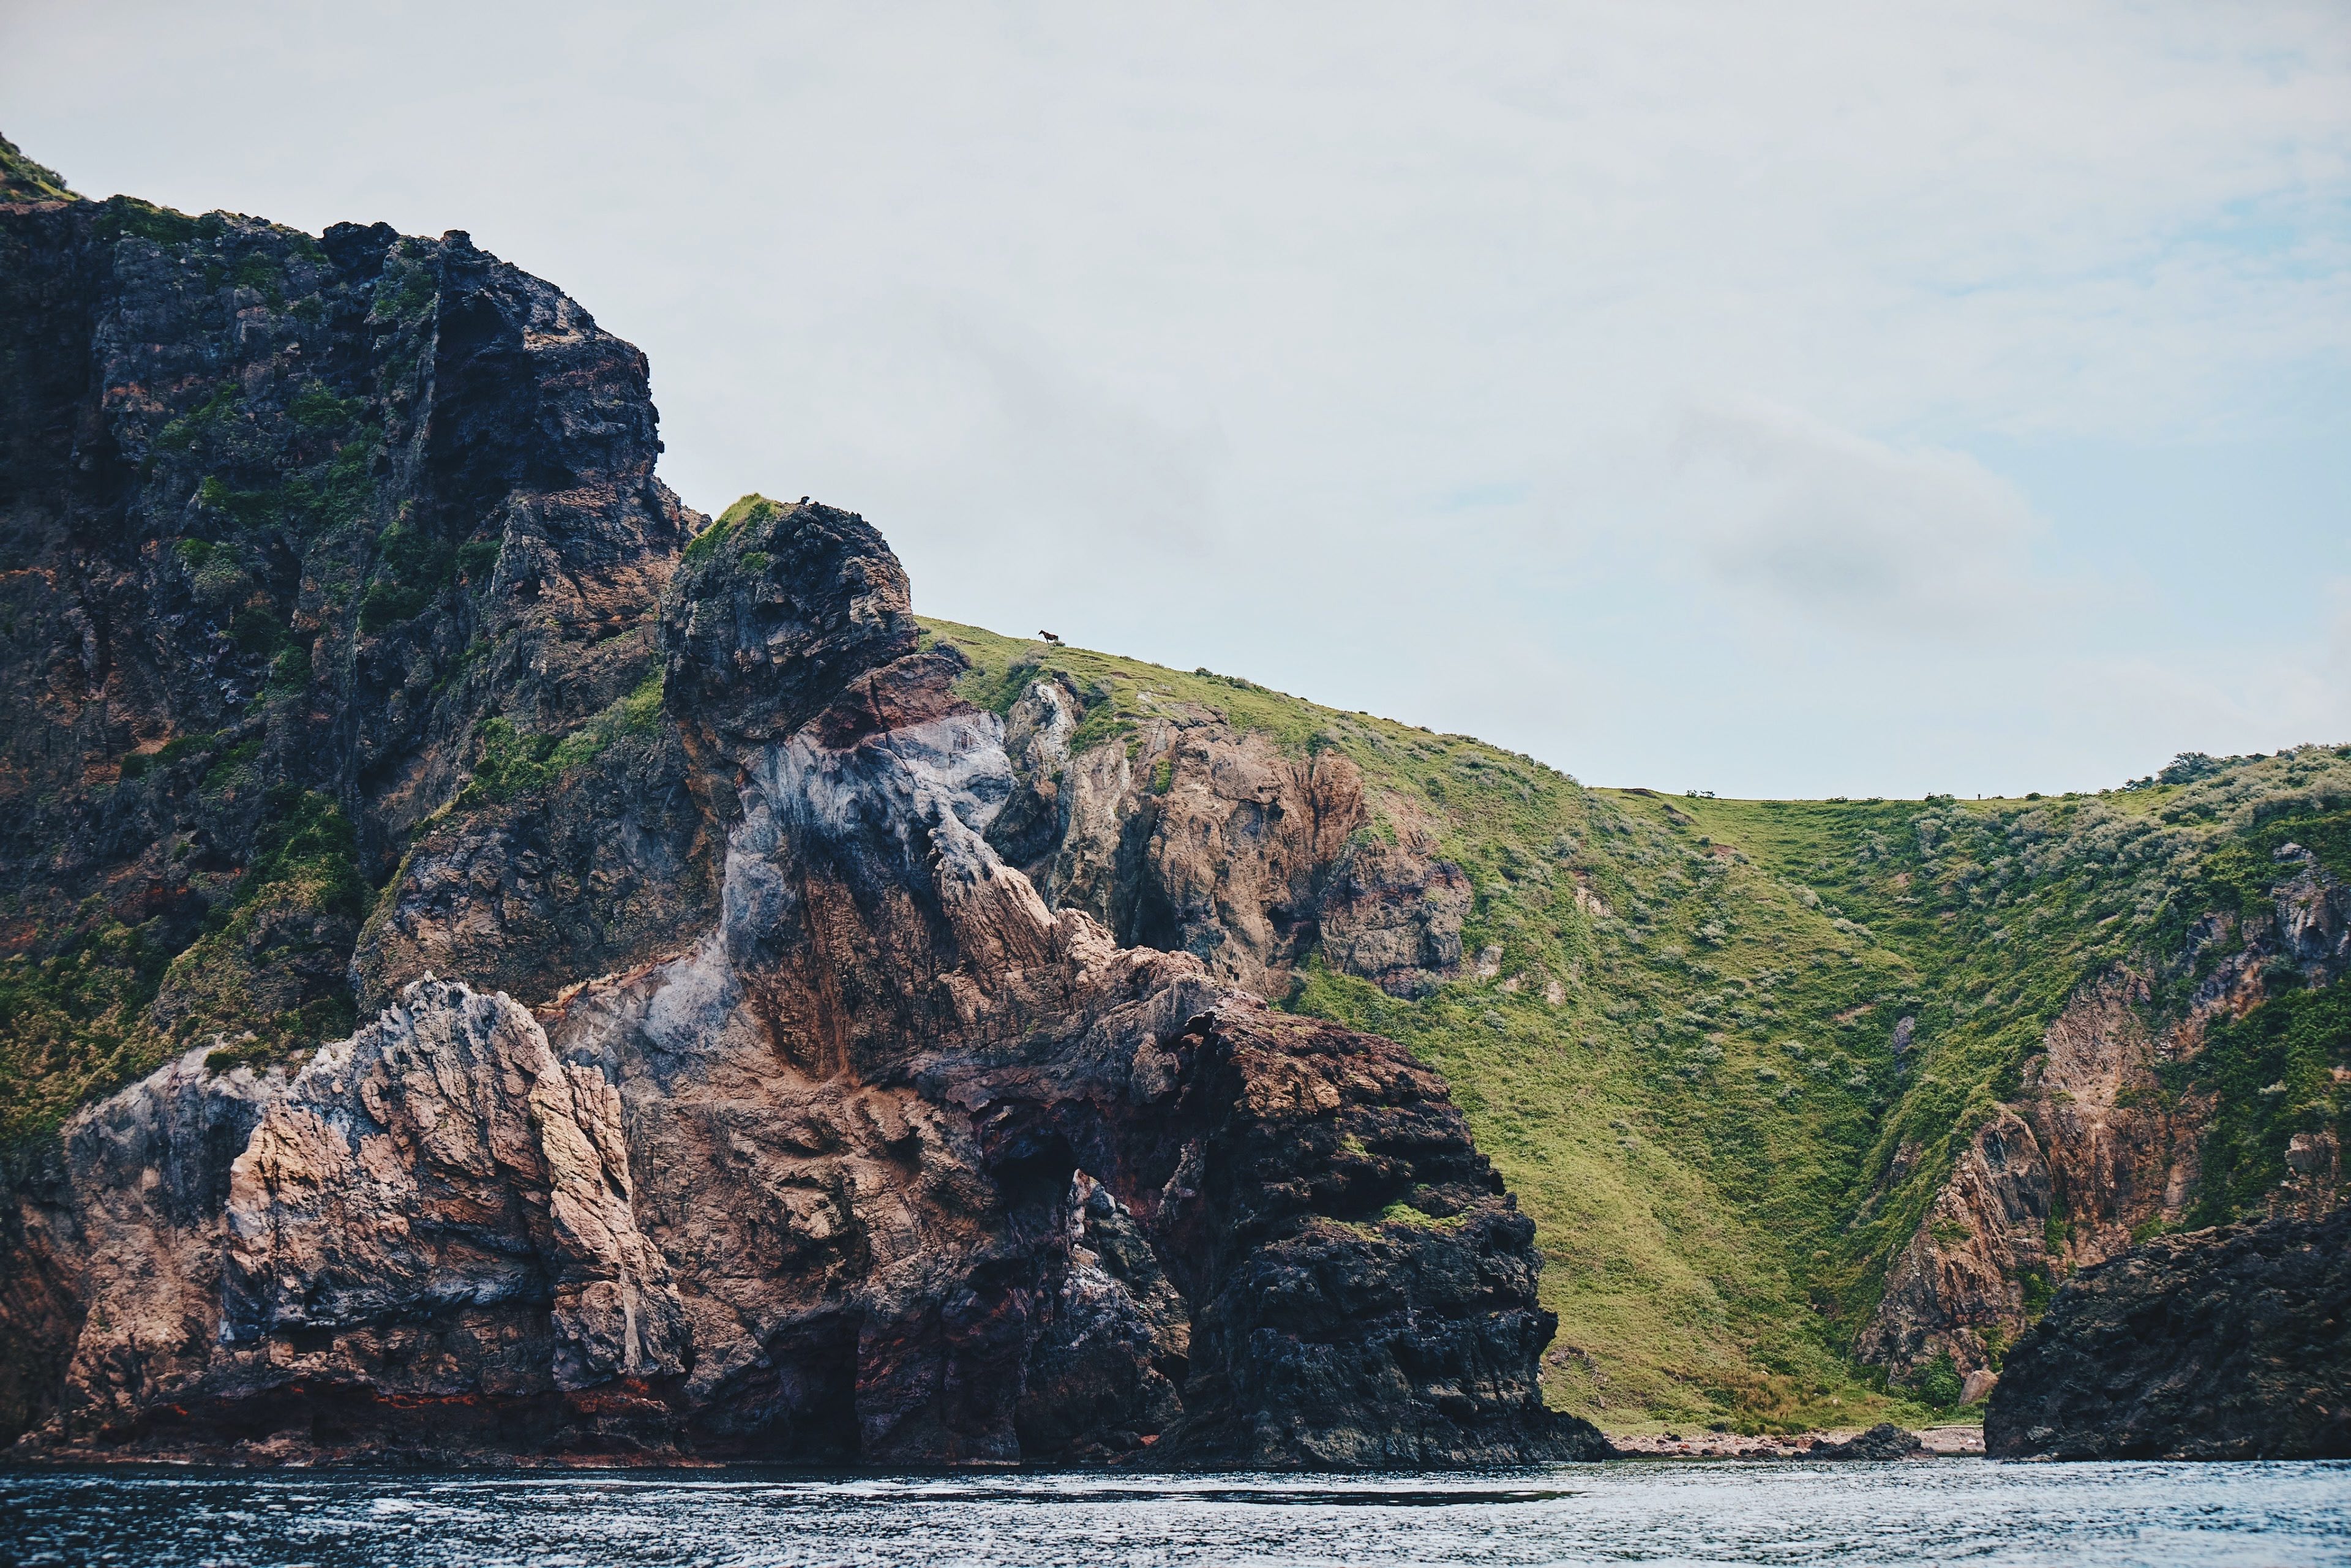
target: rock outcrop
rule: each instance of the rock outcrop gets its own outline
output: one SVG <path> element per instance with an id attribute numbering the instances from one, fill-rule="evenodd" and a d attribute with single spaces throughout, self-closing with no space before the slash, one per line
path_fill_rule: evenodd
<path id="1" fill-rule="evenodd" d="M 2029 1322 L 2028 1281 L 2049 1283 L 2072 1270 L 2100 1262 L 2128 1249 L 2134 1228 L 2179 1220 L 2193 1185 L 2199 1120 L 2194 1108 L 2169 1104 L 2153 1069 L 2180 1046 L 2181 1030 L 2158 1041 L 2141 1019 L 2148 988 L 2142 977 L 2124 971 L 2083 990 L 2043 1034 L 2044 1051 L 2029 1061 L 2024 1094 L 1979 1127 L 1910 1242 L 1889 1270 L 1885 1293 L 1859 1343 L 1865 1357 L 1907 1371 L 1948 1348 L 1962 1373 L 1981 1367 Z"/>
<path id="2" fill-rule="evenodd" d="M 2193 1065 L 2214 1026 L 2244 1016 L 2271 998 L 2281 968 L 2297 984 L 2325 987 L 2351 971 L 2351 890 L 2290 844 L 2266 911 L 2246 924 L 2214 916 L 2197 926 L 2182 967 L 2205 960 L 2210 971 L 2179 1018 L 2150 1028 L 2148 975 L 2122 967 L 2084 987 L 2048 1028 L 2022 1075 L 2022 1092 L 1978 1127 L 1905 1249 L 1894 1259 L 1879 1304 L 1857 1339 L 1863 1357 L 1905 1373 L 1948 1351 L 1961 1373 L 1991 1368 L 2059 1280 L 2126 1253 L 2139 1237 L 2184 1225 L 2199 1195 L 2201 1153 L 2219 1103 L 2211 1092 L 2173 1092 L 2163 1070 Z M 2284 1150 L 2286 1179 L 2267 1199 L 2270 1213 L 2318 1216 L 2337 1205 L 2345 1190 L 2332 1132 L 2294 1133 Z"/>
<path id="3" fill-rule="evenodd" d="M 1804 1456 L 1813 1459 L 1854 1461 L 1884 1461 L 1903 1459 L 1926 1453 L 1919 1435 L 1887 1423 L 1881 1423 L 1843 1442 L 1815 1444 Z"/>
<path id="4" fill-rule="evenodd" d="M 48 1302 L 63 1395 L 20 1456 L 461 1459 L 547 1454 L 922 1463 L 1031 1459 L 1310 1466 L 1477 1464 L 1602 1453 L 1589 1430 L 1542 1410 L 1530 1372 L 1552 1324 L 1533 1303 L 1531 1238 L 1428 1076 L 1387 1043 L 1259 1011 L 1185 1029 L 1166 1014 L 1204 992 L 1148 988 L 1163 956 L 1124 954 L 1095 937 L 1090 957 L 1117 977 L 1121 1006 L 1079 1038 L 976 1061 L 950 1052 L 883 1085 L 793 1072 L 739 1017 L 716 1037 L 670 1032 L 708 977 L 692 968 L 590 996 L 561 1055 L 529 1012 L 444 981 L 414 982 L 380 1021 L 292 1073 L 209 1072 L 198 1051 L 76 1119 L 59 1171 L 19 1205 L 37 1242 L 8 1256 L 12 1330 L 37 1326 L 22 1307 Z"/>
<path id="5" fill-rule="evenodd" d="M 535 810 L 559 739 L 590 751 L 612 736 L 654 668 L 656 603 L 696 518 L 653 476 L 659 444 L 644 358 L 556 289 L 477 250 L 462 233 L 430 241 L 342 224 L 317 238 L 244 216 L 185 215 L 122 199 L 0 205 L 0 950 L 45 977 L 16 993 L 5 1041 L 38 1084 L 9 1107 L 24 1124 L 48 1124 L 90 1089 L 117 1085 L 214 1031 L 277 1050 L 313 1045 L 355 1023 L 347 967 L 371 896 L 423 838 L 433 841 L 363 965 L 367 1008 L 453 947 L 431 925 L 463 922 L 454 885 L 545 912 L 542 941 L 573 946 L 584 973 L 604 973 L 675 944 L 679 924 L 707 924 L 712 873 L 672 867 L 706 851 L 657 781 L 627 776 L 591 804 L 610 828 L 584 841 Z M 480 972 L 536 1001 L 571 977 L 544 956 L 516 952 Z M 103 947 L 123 983 L 100 991 L 60 982 L 58 959 Z M 629 736 L 603 771 L 680 774 L 653 738 Z M 470 775 L 475 798 L 509 805 L 512 823 L 446 821 Z M 555 918 L 566 878 L 612 896 L 584 919 Z"/>
<path id="6" fill-rule="evenodd" d="M 2059 1291 L 2045 1315 L 2011 1352 L 1986 1415 L 1986 1450 L 1994 1457 L 2074 1459 L 2351 1458 L 2351 1210 L 2339 1209 L 2324 1220 L 2275 1219 L 2154 1240 L 2120 1258 L 2084 1270 Z"/>
<path id="7" fill-rule="evenodd" d="M 697 1456 L 865 1463 L 1483 1464 L 1604 1454 L 1596 1432 L 1542 1406 L 1534 1237 L 1434 1076 L 1394 1042 L 1270 1011 L 1256 994 L 1326 910 L 1399 893 L 1404 871 L 1341 874 L 1364 813 L 1353 769 L 1231 738 L 1166 739 L 1169 787 L 1118 783 L 1154 802 L 1129 902 L 1081 873 L 1090 849 L 1007 749 L 1004 722 L 957 696 L 958 654 L 920 645 L 904 574 L 877 532 L 850 512 L 750 498 L 706 528 L 658 485 L 643 361 L 560 295 L 471 247 L 342 225 L 318 241 L 243 218 L 188 218 L 120 202 L 0 207 L 10 257 L 0 313 L 19 345 L 0 391 L 11 636 L 1 867 L 22 977 L 99 936 L 169 954 L 152 994 L 37 993 L 57 1061 L 110 1030 L 117 1043 L 57 1081 L 136 1082 L 17 1141 L 0 1216 L 0 1422 L 26 1457 L 402 1458 Z M 1031 838 L 1054 898 L 998 852 L 1017 810 L 1050 823 Z M 1409 968 L 1435 947 L 1364 941 Z"/>
<path id="8" fill-rule="evenodd" d="M 1196 954 L 1213 974 L 1277 1001 L 1289 991 L 1291 969 L 1318 946 L 1332 965 L 1403 996 L 1422 996 L 1461 969 L 1461 925 L 1473 903 L 1470 885 L 1403 801 L 1370 802 L 1357 767 L 1336 750 L 1294 758 L 1208 710 L 1170 700 L 1138 731 L 1072 752 L 1083 709 L 1082 695 L 1061 679 L 1035 679 L 1011 708 L 1006 727 L 1018 788 L 988 836 L 1055 906 L 1082 909 L 1123 940 Z"/>

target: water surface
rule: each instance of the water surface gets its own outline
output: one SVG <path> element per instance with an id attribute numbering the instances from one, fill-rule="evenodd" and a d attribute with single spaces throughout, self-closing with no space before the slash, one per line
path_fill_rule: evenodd
<path id="1" fill-rule="evenodd" d="M 1301 1477 L 1253 1474 L 1151 1477 L 1066 1473 L 827 1478 L 774 1471 L 441 1473 L 147 1471 L 0 1474 L 0 1561 L 33 1563 L 405 1568 L 853 1565 L 857 1568 L 1090 1568 L 1096 1564 L 1342 1566 L 1635 1563 L 2295 1564 L 2351 1563 L 2351 1463 L 2016 1465 L 1948 1458 L 1883 1465 L 1639 1461 L 1437 1476 Z"/>

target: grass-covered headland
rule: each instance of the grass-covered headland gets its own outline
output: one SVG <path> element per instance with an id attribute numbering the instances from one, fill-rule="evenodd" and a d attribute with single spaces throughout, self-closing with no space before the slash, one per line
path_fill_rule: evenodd
<path id="1" fill-rule="evenodd" d="M 2171 961 L 2206 914 L 2253 912 L 2267 899 L 2281 843 L 2303 844 L 2335 875 L 2351 875 L 2351 747 L 2306 747 L 2262 758 L 2183 759 L 2160 776 L 2099 794 L 1994 800 L 1745 801 L 1584 786 L 1541 763 L 1468 738 L 1320 706 L 1241 680 L 931 623 L 974 661 L 967 693 L 1000 709 L 1039 674 L 1061 673 L 1090 704 L 1072 749 L 1113 743 L 1170 704 L 1196 704 L 1297 754 L 1335 747 L 1361 768 L 1374 800 L 1428 825 L 1476 886 L 1463 976 L 1420 1000 L 1403 1000 L 1310 958 L 1285 1006 L 1402 1040 L 1445 1073 L 1481 1142 L 1540 1228 L 1546 1301 L 1562 1319 L 1546 1384 L 1553 1401 L 1617 1429 L 1667 1423 L 1782 1431 L 1949 1412 L 1958 1379 L 1933 1366 L 1904 1385 L 1853 1360 L 1849 1344 L 1960 1148 L 2004 1097 L 2076 987 L 2124 962 L 2158 976 L 2150 1014 L 2177 1013 L 2201 974 Z M 2199 1218 L 2226 1219 L 2259 1204 L 2294 1127 L 2340 1124 L 2344 1100 L 2331 1071 L 2351 1041 L 2339 997 L 2291 989 L 2280 1000 L 2215 1033 L 2204 1056 L 2177 1071 L 2222 1092 Z M 2261 1094 L 2278 1072 L 2292 1092 Z"/>

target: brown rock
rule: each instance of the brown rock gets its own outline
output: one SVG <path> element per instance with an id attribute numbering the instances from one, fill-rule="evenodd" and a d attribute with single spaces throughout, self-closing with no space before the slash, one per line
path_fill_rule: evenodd
<path id="1" fill-rule="evenodd" d="M 2028 1326 L 2025 1281 L 2054 1281 L 2126 1252 L 2148 1226 L 2179 1226 L 2196 1191 L 2199 1147 L 2215 1108 L 2210 1100 L 2165 1094 L 2156 1066 L 2195 1055 L 2213 1020 L 2241 1015 L 2264 998 L 2263 962 L 2283 940 L 2324 979 L 2340 960 L 2339 942 L 2328 934 L 2351 894 L 2311 871 L 2279 889 L 2277 922 L 2254 927 L 2242 947 L 2222 958 L 2180 1019 L 2152 1034 L 2137 1010 L 2149 993 L 2145 977 L 2123 967 L 2082 988 L 2043 1034 L 2044 1053 L 2027 1062 L 2023 1093 L 1978 1130 L 1905 1249 L 1892 1262 L 1882 1300 L 1857 1339 L 1863 1357 L 1907 1372 L 1948 1349 L 1963 1372 L 1984 1366 L 1986 1333 L 2011 1341 Z M 2315 1215 L 2333 1206 L 2341 1192 L 2339 1166 L 2315 1137 L 2288 1152 L 2289 1186 L 2280 1200 L 2294 1211 Z M 2206 922 L 2199 940 L 2219 946 L 2234 931 L 2218 920 Z"/>
<path id="2" fill-rule="evenodd" d="M 1386 827 L 1376 826 L 1359 770 L 1333 750 L 1303 758 L 1286 757 L 1259 734 L 1237 731 L 1208 711 L 1170 702 L 1139 733 L 1071 755 L 1069 747 L 1082 714 L 1080 695 L 1058 680 L 1035 681 L 1007 719 L 1007 747 L 1017 768 L 1015 794 L 989 831 L 990 841 L 1027 871 L 1050 904 L 1083 909 L 1123 941 L 1197 955 L 1212 974 L 1274 999 L 1288 994 L 1291 968 L 1319 944 L 1331 963 L 1401 995 L 1421 995 L 1459 971 L 1460 928 L 1473 898 L 1468 877 L 1441 858 L 1402 801 L 1378 802 Z"/>

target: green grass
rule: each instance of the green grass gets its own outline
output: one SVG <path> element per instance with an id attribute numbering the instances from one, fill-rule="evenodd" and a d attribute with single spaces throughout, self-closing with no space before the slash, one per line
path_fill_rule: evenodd
<path id="1" fill-rule="evenodd" d="M 145 1010 L 154 998 L 172 955 L 155 944 L 156 922 L 127 926 L 93 907 L 81 928 L 44 955 L 22 951 L 0 960 L 0 1147 L 56 1125 L 82 1103 L 152 1069 L 162 1060 L 145 1027 Z"/>
<path id="2" fill-rule="evenodd" d="M 766 522 L 785 511 L 781 504 L 755 493 L 742 497 L 687 543 L 680 558 L 683 563 L 694 563 L 712 555 L 732 533 L 747 522 Z M 745 558 L 747 569 L 755 572 L 764 570 L 768 561 L 763 554 L 753 552 Z M 758 565 L 749 564 L 756 556 Z"/>
<path id="3" fill-rule="evenodd" d="M 104 240 L 130 236 L 146 239 L 163 246 L 180 246 L 220 228 L 216 216 L 210 231 L 204 220 L 130 197 L 118 195 L 99 204 L 101 214 L 92 229 L 96 237 Z"/>
<path id="4" fill-rule="evenodd" d="M 2294 990 L 2244 1017 L 2212 1029 L 2201 1053 L 2185 1061 L 2160 1064 L 2167 1089 L 2213 1095 L 2220 1106 L 2202 1154 L 2202 1191 L 2189 1218 L 2193 1224 L 2220 1223 L 2252 1209 L 2287 1176 L 2283 1155 L 2292 1134 L 2334 1131 L 2339 1147 L 2351 1144 L 2351 1122 L 2344 1095 L 2337 1092 L 2337 1071 L 2351 1077 L 2351 990 L 2334 986 L 2317 991 Z"/>
<path id="5" fill-rule="evenodd" d="M 156 1061 L 209 1033 L 225 1034 L 233 1042 L 207 1058 L 216 1068 L 280 1060 L 350 1031 L 356 1021 L 352 999 L 340 985 L 311 986 L 300 1000 L 270 1011 L 260 1000 L 259 973 L 308 953 L 326 961 L 325 974 L 365 910 L 369 891 L 358 865 L 354 832 L 339 807 L 324 794 L 283 785 L 274 788 L 253 858 L 233 897 L 215 910 L 206 931 L 172 961 L 164 977 L 148 1050 Z M 346 924 L 321 931 L 314 924 L 320 916 Z"/>
<path id="6" fill-rule="evenodd" d="M 518 795 L 541 790 L 590 762 L 621 737 L 652 733 L 662 711 L 664 674 L 657 666 L 627 695 L 563 734 L 522 732 L 504 716 L 490 716 L 477 723 L 472 776 L 455 803 L 461 811 L 507 801 Z"/>
<path id="7" fill-rule="evenodd" d="M 14 202 L 53 201 L 79 201 L 84 198 L 68 188 L 62 175 L 25 155 L 16 144 L 0 135 L 0 200 Z"/>
<path id="8" fill-rule="evenodd" d="M 236 1060 L 273 1061 L 351 1030 L 351 1000 L 338 987 L 271 1012 L 256 1010 L 256 972 L 297 956 L 315 916 L 356 920 L 367 900 L 350 825 L 325 795 L 280 788 L 270 796 L 252 861 L 193 940 L 176 955 L 159 944 L 160 920 L 132 927 L 109 916 L 95 898 L 80 911 L 80 925 L 40 956 L 26 951 L 0 961 L 0 1146 L 52 1128 L 79 1104 L 142 1076 L 210 1031 L 255 1036 L 230 1050 Z"/>

